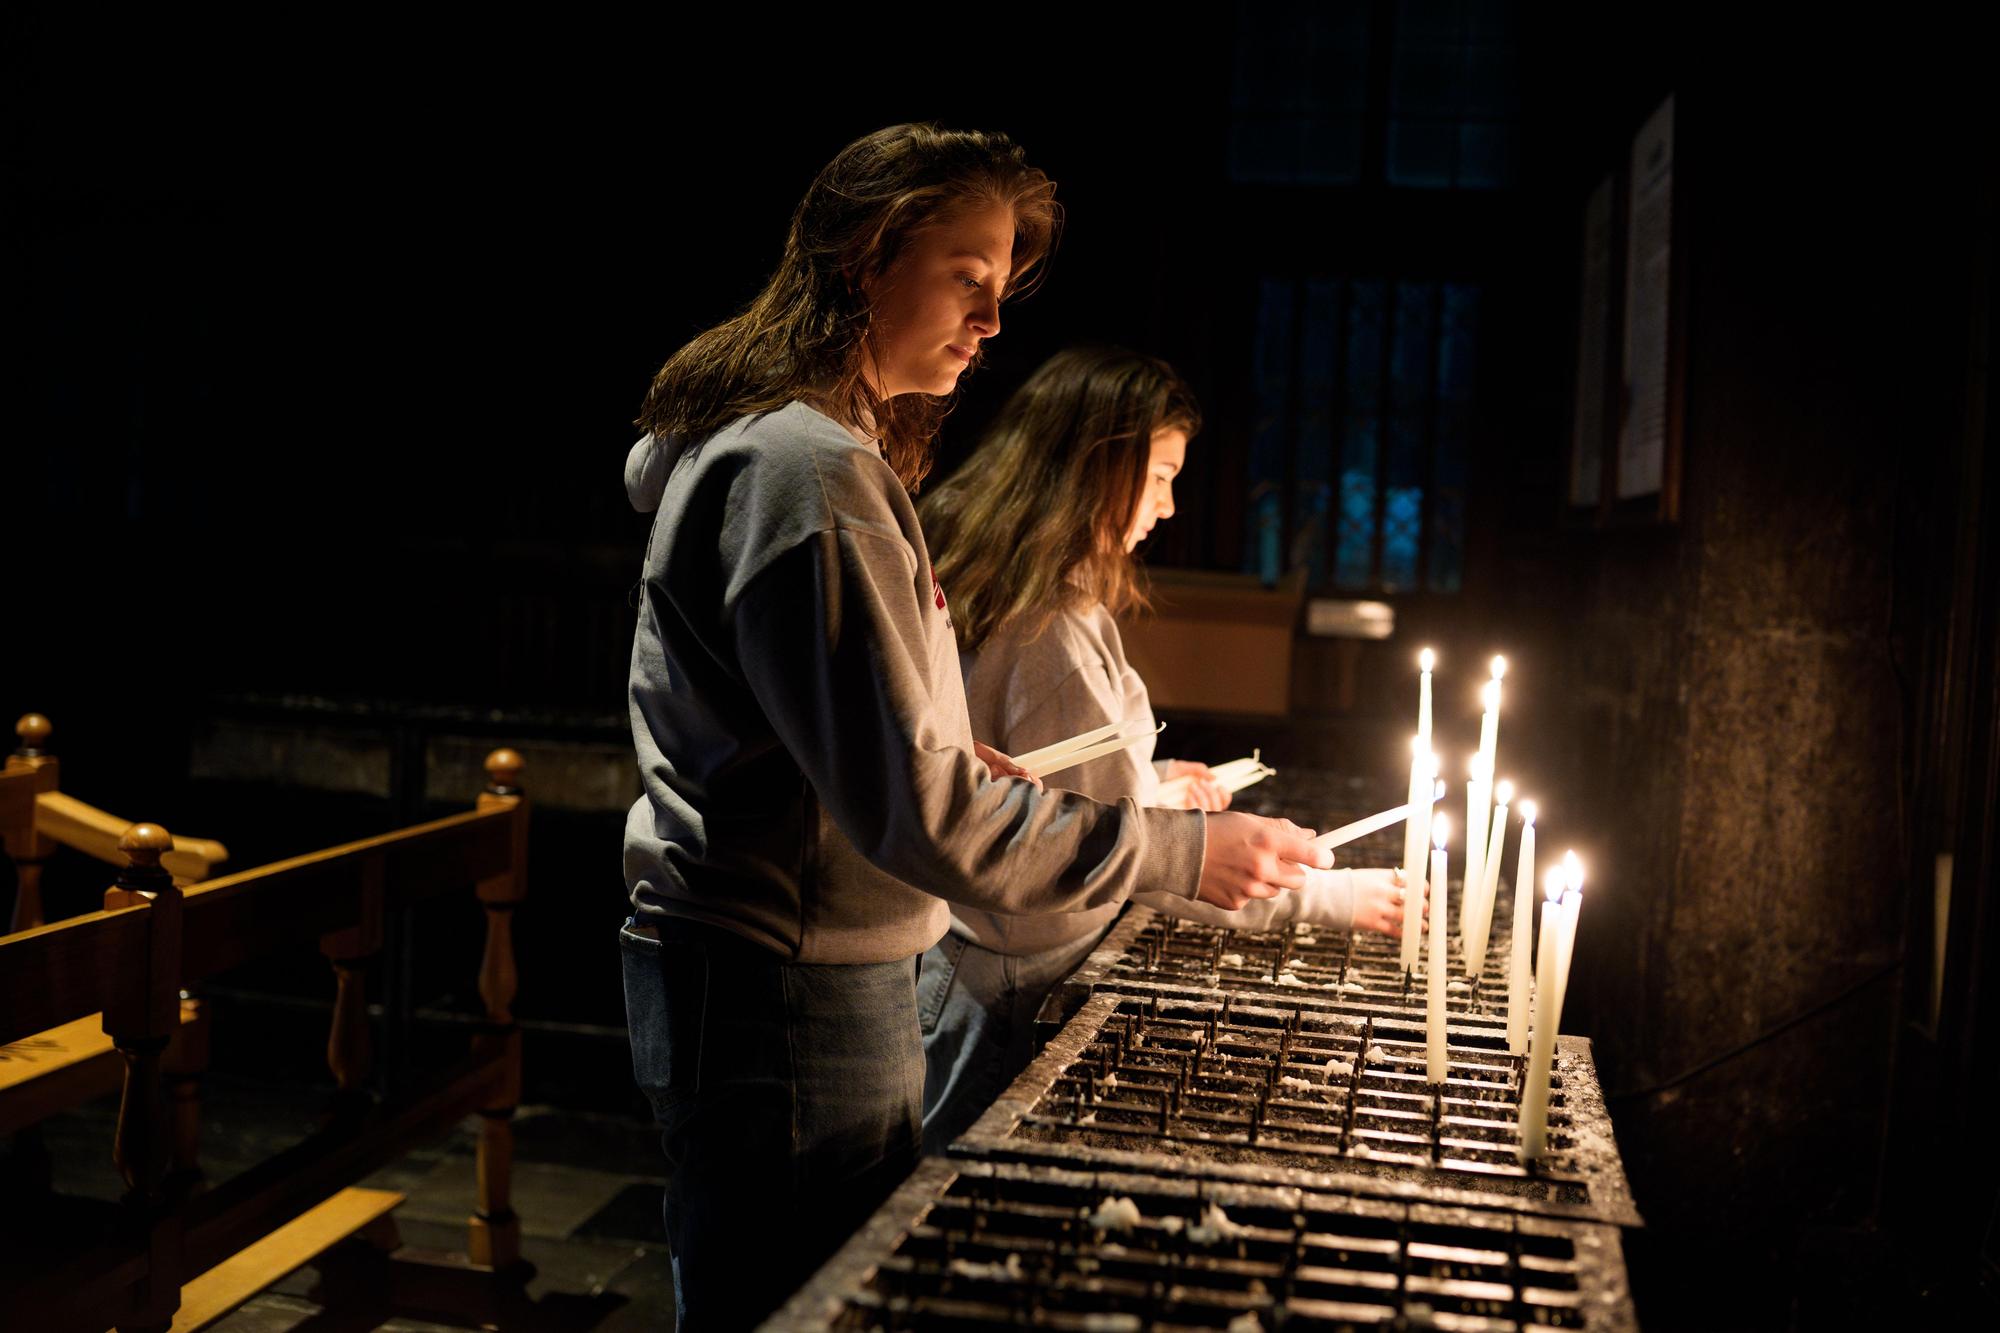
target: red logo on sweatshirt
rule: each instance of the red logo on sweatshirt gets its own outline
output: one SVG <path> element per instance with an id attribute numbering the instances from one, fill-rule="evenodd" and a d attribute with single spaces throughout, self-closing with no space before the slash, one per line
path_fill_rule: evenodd
<path id="1" fill-rule="evenodd" d="M 947 606 L 947 601 L 941 586 L 937 580 L 934 565 L 929 567 L 932 579 L 937 609 L 945 610 Z"/>

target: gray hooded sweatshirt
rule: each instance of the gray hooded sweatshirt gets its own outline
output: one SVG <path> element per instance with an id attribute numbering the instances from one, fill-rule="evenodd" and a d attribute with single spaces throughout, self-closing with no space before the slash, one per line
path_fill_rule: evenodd
<path id="1" fill-rule="evenodd" d="M 1140 890 L 1193 899 L 1205 847 L 1200 813 L 1142 808 L 1128 796 L 1112 806 L 1012 779 L 992 780 L 975 754 L 945 590 L 937 586 L 911 498 L 878 451 L 823 414 L 797 402 L 765 416 L 740 419 L 692 448 L 643 438 L 627 456 L 627 490 L 636 509 L 655 510 L 631 665 L 630 714 L 645 793 L 627 816 L 624 869 L 636 917 L 685 917 L 722 927 L 800 963 L 870 963 L 910 958 L 944 935 L 951 903 L 999 915 L 1106 909 Z"/>

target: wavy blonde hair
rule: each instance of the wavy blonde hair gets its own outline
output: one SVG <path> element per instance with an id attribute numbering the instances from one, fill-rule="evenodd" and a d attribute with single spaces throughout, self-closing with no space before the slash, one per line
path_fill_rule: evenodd
<path id="1" fill-rule="evenodd" d="M 1113 615 L 1147 604 L 1139 564 L 1123 545 L 1146 481 L 1153 435 L 1177 427 L 1191 438 L 1201 429 L 1200 409 L 1190 389 L 1166 362 L 1119 347 L 1085 347 L 1063 351 L 1046 361 L 1008 400 L 970 459 L 921 502 L 920 514 L 940 582 L 952 600 L 953 620 L 962 650 L 975 649 L 1003 628 L 1032 641 L 1063 611 L 1102 602 Z"/>
<path id="2" fill-rule="evenodd" d="M 912 491 L 930 467 L 936 430 L 956 395 L 878 395 L 863 373 L 870 336 L 869 308 L 860 287 L 890 269 L 916 234 L 947 220 L 962 208 L 991 202 L 1009 206 L 1014 218 L 1013 276 L 1005 297 L 1021 296 L 1038 284 L 1062 224 L 1053 181 L 1026 163 L 1022 149 L 1001 133 L 947 130 L 928 123 L 891 126 L 849 144 L 818 174 L 794 214 L 778 268 L 744 312 L 688 341 L 656 374 L 636 423 L 659 439 L 694 444 L 739 417 L 769 412 L 801 399 L 848 423 L 872 422 L 889 464 Z"/>

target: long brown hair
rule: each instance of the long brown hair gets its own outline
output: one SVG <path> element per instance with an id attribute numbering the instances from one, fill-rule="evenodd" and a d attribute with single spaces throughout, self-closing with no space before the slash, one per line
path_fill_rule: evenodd
<path id="1" fill-rule="evenodd" d="M 1101 601 L 1114 615 L 1146 602 L 1137 562 L 1123 545 L 1146 479 L 1153 435 L 1177 427 L 1192 438 L 1202 425 L 1194 394 L 1165 361 L 1113 346 L 1068 349 L 1050 358 L 1009 398 L 970 459 L 921 503 L 920 514 L 940 584 L 948 590 L 960 646 L 969 652 L 1004 627 L 1032 641 L 1061 611 Z"/>
<path id="2" fill-rule="evenodd" d="M 1021 295 L 1038 283 L 1062 222 L 1052 180 L 1026 163 L 1022 150 L 1001 133 L 944 130 L 931 123 L 887 127 L 849 144 L 818 174 L 795 212 L 779 265 L 762 291 L 740 315 L 695 337 L 669 359 L 654 379 L 636 423 L 659 439 L 694 444 L 739 417 L 769 412 L 801 399 L 850 423 L 872 422 L 891 467 L 912 490 L 930 466 L 935 432 L 953 397 L 911 394 L 881 399 L 864 373 L 870 314 L 860 285 L 888 270 L 914 235 L 947 219 L 958 207 L 987 202 L 1006 204 L 1014 215 L 1013 277 L 1005 296 Z"/>

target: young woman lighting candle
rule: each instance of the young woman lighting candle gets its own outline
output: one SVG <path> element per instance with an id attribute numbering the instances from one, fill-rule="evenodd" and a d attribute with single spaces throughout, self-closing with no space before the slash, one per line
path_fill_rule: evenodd
<path id="1" fill-rule="evenodd" d="M 620 936 L 634 1072 L 658 1119 L 670 1168 L 664 1208 L 682 1330 L 752 1326 L 814 1270 L 903 1177 L 918 1156 L 922 1079 L 913 960 L 946 932 L 949 901 L 995 914 L 1107 910 L 1138 889 L 1230 908 L 1305 884 L 1305 866 L 1325 860 L 1302 829 L 1245 815 L 1108 806 L 1009 775 L 1017 766 L 973 742 L 946 601 L 911 499 L 957 381 L 1001 327 L 1000 302 L 1032 282 L 1053 242 L 1058 218 L 1052 183 L 1003 136 L 905 124 L 871 134 L 844 149 L 815 179 L 794 214 L 776 271 L 743 313 L 693 338 L 655 376 L 625 473 L 635 507 L 653 511 L 628 693 L 643 792 L 627 819 L 623 858 L 633 916 Z"/>
<path id="2" fill-rule="evenodd" d="M 1200 764 L 1152 761 L 1153 718 L 1146 686 L 1126 659 L 1115 617 L 1143 600 L 1136 551 L 1154 526 L 1174 514 L 1173 488 L 1201 419 L 1194 397 L 1177 373 L 1156 358 L 1112 346 L 1065 350 L 1048 360 L 1012 395 L 967 462 L 919 507 L 941 581 L 950 589 L 974 734 L 1012 755 L 1115 723 L 1144 739 L 1051 777 L 1050 782 L 1111 803 L 1162 804 L 1161 778 L 1192 777 L 1164 798 L 1214 808 L 1229 800 Z M 1082 962 L 1120 911 L 1113 903 L 1092 911 L 1032 916 L 955 907 L 950 932 L 924 959 L 919 995 L 926 1054 L 925 1145 L 938 1152 L 967 1128 L 1029 1060 L 1033 1020 L 1052 987 Z M 1140 893 L 1134 900 L 1170 913 L 1256 931 L 1293 923 L 1397 933 L 1400 891 L 1390 870 L 1311 871 L 1302 890 L 1224 913 L 1176 894 Z"/>

